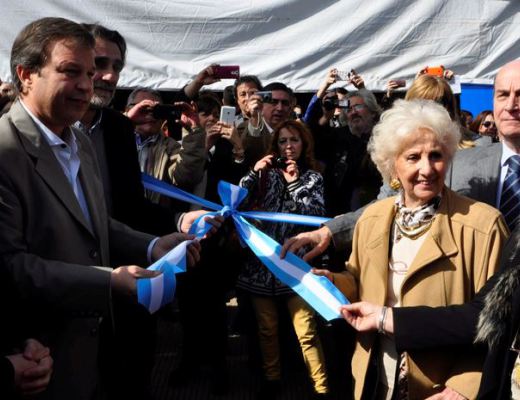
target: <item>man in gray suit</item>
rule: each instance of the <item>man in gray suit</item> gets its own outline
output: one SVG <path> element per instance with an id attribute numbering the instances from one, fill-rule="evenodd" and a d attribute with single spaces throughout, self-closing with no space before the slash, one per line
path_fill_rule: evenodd
<path id="1" fill-rule="evenodd" d="M 499 71 L 495 79 L 494 88 L 494 117 L 501 142 L 484 147 L 478 147 L 458 152 L 454 158 L 452 168 L 446 179 L 447 186 L 456 191 L 473 199 L 487 203 L 497 208 L 501 209 L 501 197 L 511 158 L 515 155 L 520 155 L 520 60 L 516 60 L 503 66 Z M 332 241 L 337 251 L 342 251 L 349 247 L 352 239 L 355 223 L 364 210 L 359 210 L 338 216 L 327 222 L 319 229 L 309 232 L 305 232 L 287 240 L 282 249 L 282 256 L 287 251 L 295 252 L 300 248 L 306 245 L 313 247 L 303 258 L 309 260 L 324 252 Z M 396 194 L 389 187 L 383 186 L 377 199 L 381 199 Z M 518 222 L 518 218 L 510 220 L 505 216 L 511 231 Z M 514 214 L 520 206 L 520 199 L 513 200 L 515 209 L 509 211 Z"/>
<path id="2" fill-rule="evenodd" d="M 136 279 L 156 275 L 136 265 L 148 265 L 186 237 L 183 233 L 158 238 L 135 231 L 108 217 L 96 158 L 89 140 L 70 126 L 85 113 L 93 92 L 92 78 L 94 74 L 94 39 L 81 25 L 62 18 L 44 18 L 28 24 L 18 35 L 11 50 L 11 71 L 20 98 L 0 121 L 0 289 L 2 304 L 11 304 L 13 320 L 6 321 L 10 329 L 29 331 L 50 348 L 54 363 L 54 372 L 44 398 L 55 399 L 90 399 L 102 397 L 103 389 L 99 386 L 97 364 L 98 330 L 101 319 L 111 314 L 111 298 L 119 296 L 135 302 Z M 199 245 L 191 248 L 191 261 L 198 258 Z M 104 266 L 127 265 L 113 270 Z"/>

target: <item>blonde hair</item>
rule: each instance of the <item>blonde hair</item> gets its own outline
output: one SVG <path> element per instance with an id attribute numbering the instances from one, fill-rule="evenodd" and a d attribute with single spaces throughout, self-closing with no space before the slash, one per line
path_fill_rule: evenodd
<path id="1" fill-rule="evenodd" d="M 419 130 L 426 130 L 432 133 L 441 144 L 446 153 L 447 158 L 450 163 L 457 149 L 457 145 L 460 139 L 460 132 L 459 127 L 450 117 L 446 109 L 436 102 L 429 100 L 396 100 L 392 108 L 382 113 L 380 122 L 374 127 L 368 148 L 372 159 L 387 184 L 395 175 L 395 162 L 398 156 L 404 149 L 404 142 Z"/>
<path id="2" fill-rule="evenodd" d="M 405 100 L 414 100 L 419 99 L 432 100 L 444 106 L 449 113 L 452 120 L 459 123 L 460 118 L 459 118 L 457 101 L 449 85 L 445 79 L 437 76 L 427 75 L 425 74 L 418 77 L 413 83 L 405 96 Z"/>

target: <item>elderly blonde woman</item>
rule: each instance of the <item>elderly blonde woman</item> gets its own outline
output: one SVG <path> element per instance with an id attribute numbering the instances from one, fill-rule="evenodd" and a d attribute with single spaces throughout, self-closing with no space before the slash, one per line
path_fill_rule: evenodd
<path id="1" fill-rule="evenodd" d="M 470 300 L 497 268 L 502 245 L 509 232 L 499 212 L 490 206 L 459 195 L 444 186 L 444 179 L 460 138 L 460 130 L 441 105 L 429 100 L 397 100 L 391 110 L 386 111 L 374 129 L 369 148 L 373 160 L 385 181 L 401 192 L 398 196 L 380 201 L 368 207 L 358 221 L 355 229 L 352 254 L 343 273 L 315 272 L 328 276 L 345 294 L 350 301 L 365 301 L 389 307 L 418 305 L 437 306 L 463 303 Z M 475 354 L 463 354 L 454 349 L 447 351 L 418 350 L 397 355 L 394 342 L 381 329 L 379 333 L 358 333 L 352 368 L 355 384 L 355 398 L 402 399 L 424 399 L 448 389 L 453 399 L 474 398 L 478 391 L 482 360 Z M 385 320 L 385 312 L 378 317 L 383 327 Z"/>

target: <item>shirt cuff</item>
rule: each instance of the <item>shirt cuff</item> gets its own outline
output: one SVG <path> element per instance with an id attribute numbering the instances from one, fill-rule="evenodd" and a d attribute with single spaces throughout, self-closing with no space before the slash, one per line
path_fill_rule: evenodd
<path id="1" fill-rule="evenodd" d="M 158 237 L 156 237 L 149 243 L 147 251 L 147 259 L 150 264 L 154 263 L 153 262 L 152 257 L 152 252 L 154 247 L 156 243 L 160 238 Z"/>

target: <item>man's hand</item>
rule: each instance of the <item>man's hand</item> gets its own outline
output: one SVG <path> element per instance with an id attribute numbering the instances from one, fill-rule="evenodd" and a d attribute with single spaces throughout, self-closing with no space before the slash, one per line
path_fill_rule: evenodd
<path id="1" fill-rule="evenodd" d="M 154 120 L 151 113 L 153 109 L 160 102 L 147 99 L 136 104 L 125 113 L 127 117 L 131 120 L 134 125 L 139 125 Z"/>
<path id="2" fill-rule="evenodd" d="M 117 268 L 111 272 L 111 285 L 113 290 L 123 295 L 132 297 L 136 295 L 136 280 L 140 278 L 152 278 L 159 275 L 160 271 L 147 270 L 137 266 L 134 265 L 130 266 L 122 266 Z"/>
<path id="3" fill-rule="evenodd" d="M 218 64 L 212 64 L 201 71 L 197 74 L 194 80 L 184 87 L 184 92 L 189 99 L 195 99 L 197 96 L 200 89 L 205 85 L 209 85 L 216 82 L 221 80 L 214 76 L 214 67 Z"/>
<path id="4" fill-rule="evenodd" d="M 316 94 L 319 99 L 323 99 L 329 87 L 336 82 L 337 78 L 337 72 L 338 72 L 336 68 L 331 68 L 327 73 L 327 74 L 324 80 L 321 84 Z"/>
<path id="5" fill-rule="evenodd" d="M 254 94 L 248 97 L 246 105 L 246 112 L 249 118 L 250 118 L 250 122 L 254 124 L 254 126 L 258 126 L 262 114 L 263 106 L 262 98 L 258 95 Z"/>
<path id="6" fill-rule="evenodd" d="M 190 131 L 194 130 L 196 128 L 200 127 L 200 123 L 198 114 L 198 110 L 196 105 L 193 101 L 189 104 L 185 102 L 175 102 L 174 105 L 180 109 L 182 113 L 180 122 L 184 128 Z"/>
<path id="7" fill-rule="evenodd" d="M 332 233 L 328 227 L 325 226 L 313 231 L 301 233 L 285 241 L 281 251 L 280 257 L 284 258 L 287 252 L 296 253 L 301 248 L 307 245 L 311 245 L 313 248 L 303 256 L 303 260 L 307 262 L 325 251 L 329 245 L 332 239 Z"/>
<path id="8" fill-rule="evenodd" d="M 216 65 L 218 64 L 211 64 L 211 65 L 205 68 L 197 74 L 195 80 L 201 87 L 205 85 L 209 85 L 214 83 L 220 81 L 220 79 L 215 77 L 214 75 L 215 71 L 214 67 L 218 66 Z"/>
<path id="9" fill-rule="evenodd" d="M 35 339 L 28 339 L 25 346 L 24 353 L 7 356 L 14 368 L 15 372 L 15 384 L 17 391 L 24 395 L 36 394 L 45 390 L 49 383 L 52 372 L 53 360 L 50 354 L 50 350 Z"/>
<path id="10" fill-rule="evenodd" d="M 364 89 L 365 87 L 364 81 L 362 77 L 353 69 L 352 68 L 351 73 L 350 82 L 358 89 Z"/>
<path id="11" fill-rule="evenodd" d="M 344 305 L 340 307 L 340 311 L 344 319 L 354 328 L 358 331 L 363 332 L 374 331 L 378 329 L 379 319 L 383 308 L 384 307 L 367 302 L 360 302 L 356 303 Z M 385 327 L 385 331 L 388 333 L 393 333 L 393 325 L 388 322 L 393 319 L 390 307 L 387 311 Z M 390 325 L 392 329 L 390 330 Z"/>
<path id="12" fill-rule="evenodd" d="M 152 250 L 152 258 L 154 261 L 160 258 L 183 241 L 195 239 L 195 236 L 183 233 L 173 233 L 168 235 L 162 236 L 155 244 Z M 200 255 L 201 247 L 199 241 L 192 241 L 187 248 L 187 264 L 190 268 L 200 261 Z"/>
<path id="13" fill-rule="evenodd" d="M 180 228 L 182 233 L 188 233 L 193 223 L 201 216 L 209 212 L 205 210 L 198 210 L 185 213 L 182 219 Z M 221 215 L 215 216 L 210 216 L 205 216 L 204 221 L 209 223 L 213 225 L 209 232 L 204 236 L 207 238 L 216 233 L 221 226 L 225 219 Z"/>
<path id="14" fill-rule="evenodd" d="M 392 92 L 399 87 L 398 82 L 397 84 L 396 80 L 389 80 L 387 83 L 387 90 L 386 94 L 389 99 L 392 95 Z"/>

